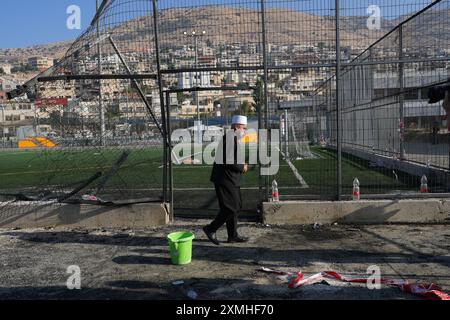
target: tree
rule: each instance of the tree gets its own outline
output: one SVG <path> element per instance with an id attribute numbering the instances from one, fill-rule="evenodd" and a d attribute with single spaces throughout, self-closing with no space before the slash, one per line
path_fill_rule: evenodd
<path id="1" fill-rule="evenodd" d="M 249 86 L 249 84 L 247 83 L 240 83 L 237 85 L 237 89 L 240 90 L 248 90 Z"/>
<path id="2" fill-rule="evenodd" d="M 177 92 L 177 100 L 179 105 L 181 105 L 187 98 L 187 96 L 182 92 Z"/>
<path id="3" fill-rule="evenodd" d="M 126 86 L 123 91 L 124 94 L 126 94 L 130 95 L 136 92 L 136 89 L 131 85 L 127 86 Z"/>
<path id="4" fill-rule="evenodd" d="M 260 77 L 259 76 L 256 83 L 256 87 L 253 94 L 254 103 L 254 107 L 257 113 L 261 111 L 264 100 L 264 82 L 262 78 Z"/>
<path id="5" fill-rule="evenodd" d="M 5 73 L 3 68 L 1 66 L 0 68 L 0 75 L 4 75 Z"/>
<path id="6" fill-rule="evenodd" d="M 120 110 L 119 105 L 110 105 L 106 107 L 106 111 L 105 116 L 110 129 L 112 126 L 112 124 L 111 123 L 118 119 L 120 116 Z"/>
<path id="7" fill-rule="evenodd" d="M 250 103 L 246 100 L 241 104 L 240 110 L 241 108 L 241 114 L 246 116 L 252 114 L 252 107 Z"/>
<path id="8" fill-rule="evenodd" d="M 50 123 L 51 126 L 54 131 L 57 126 L 59 126 L 60 127 L 59 129 L 61 130 L 61 113 L 58 111 L 51 111 L 49 115 Z"/>

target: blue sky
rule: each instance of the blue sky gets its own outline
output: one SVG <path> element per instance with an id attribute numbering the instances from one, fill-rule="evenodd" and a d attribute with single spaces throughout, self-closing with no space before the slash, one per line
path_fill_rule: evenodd
<path id="1" fill-rule="evenodd" d="M 95 12 L 96 0 L 1 0 L 0 23 L 0 48 L 14 48 L 65 40 L 75 39 L 89 24 Z M 371 4 L 379 5 L 385 11 L 388 18 L 392 18 L 418 9 L 431 2 L 431 0 L 341 0 L 342 8 L 355 8 L 351 10 L 343 10 L 348 15 L 366 15 L 366 8 Z M 327 0 L 314 1 L 308 0 L 301 1 L 281 0 L 271 0 L 267 2 L 278 2 L 277 6 L 291 7 L 309 11 L 319 9 L 318 14 L 328 14 L 324 7 L 327 3 L 331 3 L 335 1 Z M 160 0 L 161 7 L 178 6 L 182 3 L 189 5 L 230 3 L 235 4 L 252 2 L 256 4 L 256 0 L 245 0 L 239 1 L 231 0 Z M 71 5 L 78 5 L 81 9 L 81 15 L 82 23 L 81 30 L 69 30 L 66 26 L 68 15 L 65 10 Z"/>
<path id="2" fill-rule="evenodd" d="M 95 12 L 96 5 L 95 0 L 24 0 L 20 1 L 16 0 L 1 0 L 0 23 L 0 48 L 11 48 L 22 47 L 64 40 L 74 39 L 88 26 Z M 69 30 L 66 26 L 66 22 L 69 16 L 66 11 L 70 5 L 77 5 L 81 8 L 82 30 Z"/>

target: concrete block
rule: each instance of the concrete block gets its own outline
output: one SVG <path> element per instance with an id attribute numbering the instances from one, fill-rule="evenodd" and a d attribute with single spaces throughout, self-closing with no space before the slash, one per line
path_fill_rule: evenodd
<path id="1" fill-rule="evenodd" d="M 64 226 L 94 228 L 127 228 L 150 227 L 165 225 L 170 221 L 168 205 L 160 203 L 151 203 L 117 206 L 103 206 L 72 204 L 57 204 L 49 202 L 28 203 L 26 202 L 18 202 L 14 203 L 0 203 L 0 228 L 35 228 Z"/>
<path id="2" fill-rule="evenodd" d="M 421 199 L 417 200 L 372 200 L 350 201 L 333 202 L 329 201 L 289 201 L 274 203 L 263 203 L 263 219 L 265 224 L 310 224 L 317 223 L 330 224 L 336 222 L 344 224 L 373 224 L 396 223 L 444 223 L 449 222 L 450 210 L 450 200 L 434 199 Z"/>

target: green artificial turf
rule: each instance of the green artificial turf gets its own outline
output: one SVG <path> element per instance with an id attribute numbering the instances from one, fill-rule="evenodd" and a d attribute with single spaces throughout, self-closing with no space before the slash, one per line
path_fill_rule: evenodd
<path id="1" fill-rule="evenodd" d="M 85 181 L 97 172 L 107 173 L 126 149 L 104 149 L 90 148 L 71 150 L 48 150 L 0 152 L 0 190 L 21 190 L 69 186 L 81 181 Z M 280 166 L 277 174 L 269 178 L 270 183 L 276 178 L 281 194 L 294 195 L 333 195 L 336 191 L 336 156 L 335 152 L 316 147 L 310 148 L 317 158 L 300 160 L 292 159 L 292 162 L 309 187 L 303 188 L 286 162 L 280 159 Z M 130 148 L 131 153 L 126 161 L 108 182 L 107 187 L 111 189 L 161 189 L 163 181 L 162 158 L 162 148 L 154 147 L 136 149 Z M 361 184 L 361 193 L 385 193 L 386 191 L 411 189 L 413 186 L 403 179 L 396 180 L 392 171 L 387 169 L 383 170 L 369 168 L 368 163 L 359 159 L 343 157 L 342 165 L 343 191 L 347 193 L 351 192 L 353 179 L 357 177 Z M 212 166 L 203 164 L 197 165 L 182 164 L 173 166 L 174 170 L 174 188 L 182 191 L 188 189 L 212 189 L 213 185 L 209 182 Z M 259 184 L 258 166 L 251 165 L 249 171 L 243 178 L 243 188 L 252 189 L 257 189 Z M 189 197 L 188 193 L 183 196 Z"/>

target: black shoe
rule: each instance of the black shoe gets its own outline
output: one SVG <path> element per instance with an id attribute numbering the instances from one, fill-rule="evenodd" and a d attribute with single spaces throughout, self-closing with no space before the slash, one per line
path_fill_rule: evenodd
<path id="1" fill-rule="evenodd" d="M 220 245 L 219 241 L 217 240 L 216 235 L 215 233 L 209 231 L 207 227 L 203 227 L 203 230 L 206 235 L 210 241 L 216 245 Z"/>
<path id="2" fill-rule="evenodd" d="M 247 238 L 242 237 L 238 236 L 232 238 L 228 238 L 228 243 L 245 243 L 249 241 L 249 239 Z"/>

